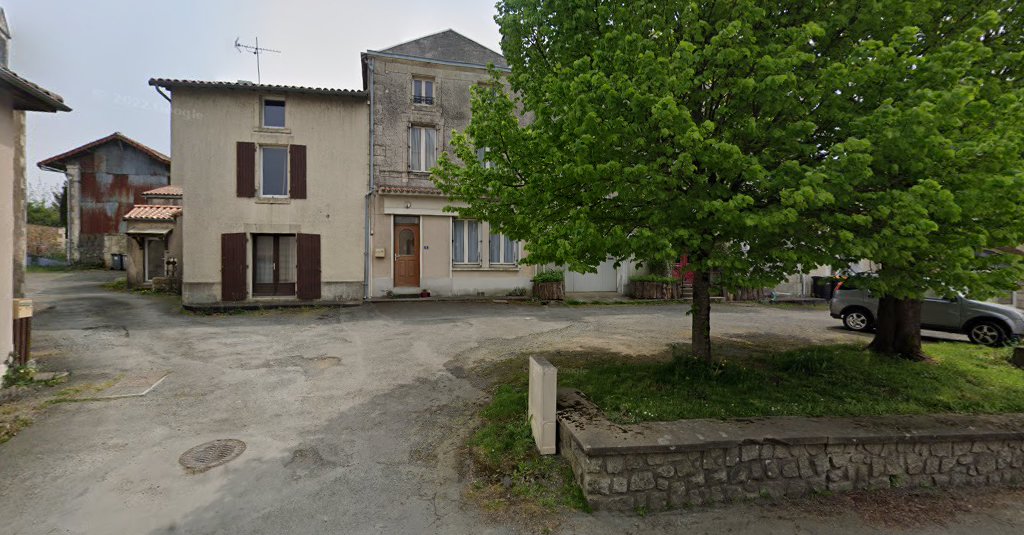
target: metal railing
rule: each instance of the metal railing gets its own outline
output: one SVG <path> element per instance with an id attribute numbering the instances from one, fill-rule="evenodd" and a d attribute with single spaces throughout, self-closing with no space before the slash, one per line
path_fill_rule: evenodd
<path id="1" fill-rule="evenodd" d="M 413 97 L 413 103 L 418 104 L 434 105 L 434 97 L 431 96 L 415 95 Z"/>

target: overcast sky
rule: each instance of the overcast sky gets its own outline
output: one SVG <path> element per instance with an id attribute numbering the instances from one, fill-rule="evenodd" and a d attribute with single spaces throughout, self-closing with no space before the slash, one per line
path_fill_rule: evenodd
<path id="1" fill-rule="evenodd" d="M 38 170 L 37 162 L 117 131 L 169 155 L 169 105 L 146 83 L 151 76 L 208 80 L 257 80 L 254 55 L 237 53 L 233 47 L 236 36 L 251 44 L 258 35 L 261 46 L 281 50 L 282 54 L 265 54 L 261 60 L 263 82 L 353 89 L 361 86 L 359 52 L 379 49 L 449 28 L 500 52 L 493 0 L 364 0 L 358 1 L 180 0 L 155 2 L 138 0 L 1 0 L 12 34 L 10 69 L 62 96 L 73 111 L 59 114 L 30 113 L 28 121 L 28 178 L 32 190 L 59 185 L 64 175 Z"/>

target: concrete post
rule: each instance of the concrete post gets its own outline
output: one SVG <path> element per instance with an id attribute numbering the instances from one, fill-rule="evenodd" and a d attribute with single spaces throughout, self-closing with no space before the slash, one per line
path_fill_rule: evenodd
<path id="1" fill-rule="evenodd" d="M 68 181 L 67 194 L 67 260 L 69 264 L 78 263 L 80 259 L 79 242 L 81 230 L 81 221 L 80 198 L 81 192 L 80 169 L 79 164 L 67 164 L 65 173 Z"/>
<path id="2" fill-rule="evenodd" d="M 557 369 L 544 358 L 536 357 L 530 357 L 529 368 L 529 381 L 528 412 L 533 438 L 540 454 L 545 455 L 551 455 L 557 453 L 556 433 L 557 428 L 556 413 L 557 391 Z"/>

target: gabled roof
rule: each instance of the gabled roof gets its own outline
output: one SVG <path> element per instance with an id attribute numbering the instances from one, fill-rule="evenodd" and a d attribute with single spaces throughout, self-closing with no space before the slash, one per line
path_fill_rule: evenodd
<path id="1" fill-rule="evenodd" d="M 11 91 L 13 98 L 13 107 L 17 110 L 51 112 L 64 111 L 72 111 L 64 102 L 61 96 L 23 78 L 7 68 L 0 65 L 0 86 Z"/>
<path id="2" fill-rule="evenodd" d="M 167 197 L 183 197 L 183 190 L 180 186 L 172 185 L 168 185 L 146 191 L 141 194 L 144 196 Z"/>
<path id="3" fill-rule="evenodd" d="M 331 88 L 320 88 L 300 86 L 268 84 L 260 84 L 244 81 L 233 82 L 221 81 L 209 81 L 159 78 L 151 78 L 148 83 L 152 86 L 161 87 L 172 90 L 179 88 L 222 89 L 261 92 L 294 93 L 362 97 L 367 94 L 360 90 L 355 90 Z"/>
<path id="4" fill-rule="evenodd" d="M 157 161 L 166 165 L 170 165 L 170 158 L 163 154 L 145 145 L 126 136 L 119 132 L 116 132 L 105 137 L 91 142 L 66 152 L 44 160 L 38 163 L 38 167 L 45 169 L 49 169 L 66 170 L 66 161 L 91 151 L 95 148 L 108 143 L 117 142 L 126 144 L 142 152 Z"/>
<path id="5" fill-rule="evenodd" d="M 183 207 L 174 205 L 135 205 L 132 209 L 123 216 L 123 219 L 128 220 L 153 221 L 172 221 L 182 213 Z"/>
<path id="6" fill-rule="evenodd" d="M 452 30 L 448 29 L 440 32 L 422 37 L 378 51 L 368 51 L 369 54 L 404 57 L 412 59 L 425 59 L 472 66 L 484 67 L 492 63 L 499 68 L 508 68 L 507 63 L 502 55 Z"/>

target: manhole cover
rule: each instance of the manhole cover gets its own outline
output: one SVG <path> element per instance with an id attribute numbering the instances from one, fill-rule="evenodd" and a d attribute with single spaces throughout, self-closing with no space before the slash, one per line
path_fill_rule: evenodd
<path id="1" fill-rule="evenodd" d="M 193 447 L 179 457 L 179 463 L 191 472 L 198 473 L 226 463 L 236 458 L 245 451 L 246 446 L 243 441 L 235 439 L 219 439 Z"/>

